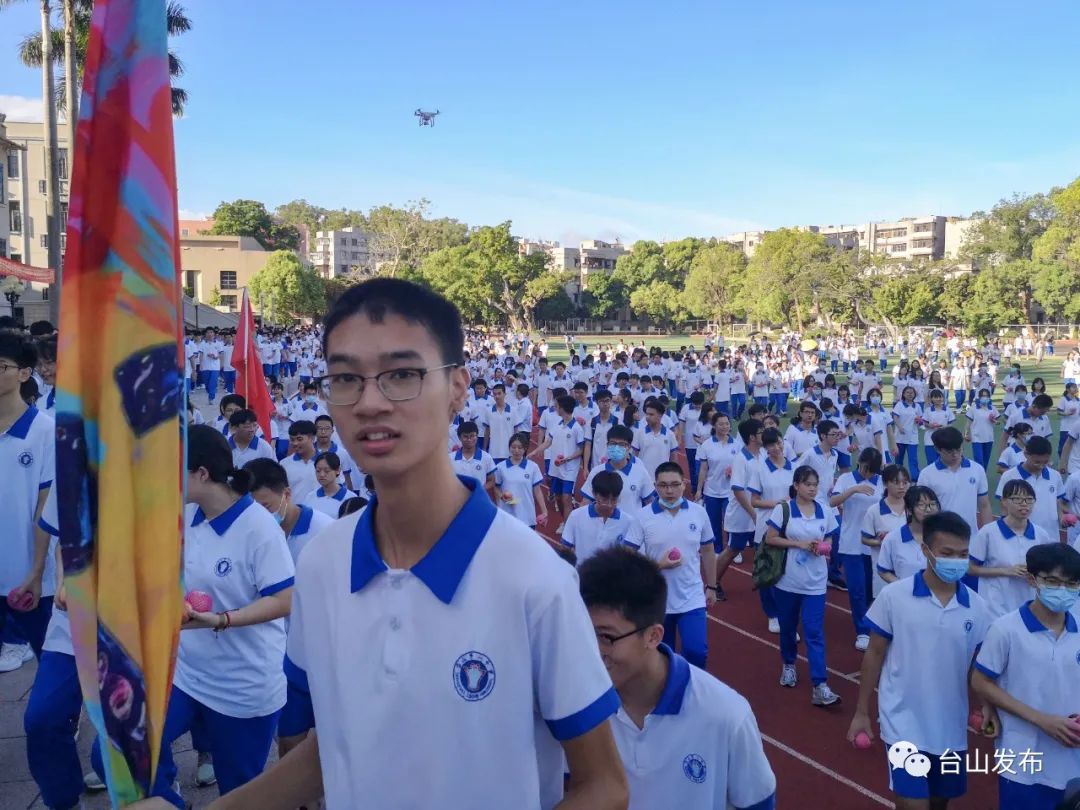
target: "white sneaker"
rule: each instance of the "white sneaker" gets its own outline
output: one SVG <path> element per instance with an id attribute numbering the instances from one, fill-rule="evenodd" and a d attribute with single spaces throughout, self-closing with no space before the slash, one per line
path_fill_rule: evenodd
<path id="1" fill-rule="evenodd" d="M 742 553 L 739 553 L 734 557 L 733 562 L 736 564 L 742 564 L 743 562 L 743 557 Z"/>
<path id="2" fill-rule="evenodd" d="M 91 769 L 90 771 L 83 775 L 83 779 L 84 785 L 88 791 L 96 792 L 105 790 L 107 786 L 105 784 L 99 777 L 95 771 Z"/>
<path id="3" fill-rule="evenodd" d="M 812 704 L 816 706 L 829 706 L 837 703 L 841 701 L 840 696 L 833 692 L 826 682 L 814 686 L 812 694 Z"/>
<path id="4" fill-rule="evenodd" d="M 797 685 L 797 673 L 794 665 L 784 665 L 782 671 L 779 683 L 782 687 L 793 688 Z"/>
<path id="5" fill-rule="evenodd" d="M 780 626 L 777 618 L 770 618 L 768 621 L 768 629 L 770 633 L 776 634 L 780 634 Z"/>
<path id="6" fill-rule="evenodd" d="M 23 664 L 32 660 L 34 656 L 31 648 L 29 644 L 4 644 L 0 652 L 0 672 L 9 672 L 19 669 Z"/>
<path id="7" fill-rule="evenodd" d="M 867 650 L 869 645 L 870 639 L 868 635 L 862 634 L 857 636 L 854 646 L 856 650 L 863 652 Z"/>
<path id="8" fill-rule="evenodd" d="M 201 787 L 210 786 L 217 782 L 211 755 L 207 752 L 199 752 L 197 761 L 196 784 Z"/>

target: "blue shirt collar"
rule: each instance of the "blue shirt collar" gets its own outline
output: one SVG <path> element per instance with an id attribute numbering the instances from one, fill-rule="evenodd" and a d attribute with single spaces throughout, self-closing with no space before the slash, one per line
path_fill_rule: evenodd
<path id="1" fill-rule="evenodd" d="M 34 406 L 28 406 L 21 416 L 7 429 L 6 434 L 18 439 L 25 440 L 29 432 L 30 427 L 39 412 Z"/>
<path id="2" fill-rule="evenodd" d="M 666 508 L 661 505 L 659 498 L 651 504 L 652 513 L 658 514 L 662 511 L 667 511 Z M 688 510 L 689 506 L 689 501 L 684 497 L 679 508 L 681 510 Z"/>
<path id="3" fill-rule="evenodd" d="M 1024 480 L 1027 480 L 1033 477 L 1033 473 L 1028 472 L 1024 467 L 1022 462 L 1016 468 L 1020 477 Z M 1044 467 L 1039 476 L 1044 480 L 1049 480 L 1050 476 L 1048 468 Z"/>
<path id="4" fill-rule="evenodd" d="M 879 480 L 879 475 L 874 475 L 868 478 L 864 478 L 857 469 L 852 470 L 853 478 L 857 485 L 865 481 L 867 481 L 876 487 Z"/>
<path id="5" fill-rule="evenodd" d="M 478 445 L 475 449 L 472 459 L 475 460 L 481 460 L 483 457 L 483 451 Z M 463 449 L 460 449 L 455 453 L 454 460 L 459 461 L 464 459 L 463 453 Z"/>
<path id="6" fill-rule="evenodd" d="M 601 518 L 596 511 L 595 504 L 590 503 L 588 507 L 588 513 L 591 518 Z M 611 519 L 617 520 L 622 516 L 617 506 L 613 511 Z"/>
<path id="7" fill-rule="evenodd" d="M 946 465 L 939 459 L 934 462 L 936 469 L 941 470 L 947 469 Z M 966 468 L 971 466 L 971 462 L 965 457 L 962 457 L 960 468 Z"/>
<path id="8" fill-rule="evenodd" d="M 248 446 L 242 449 L 253 450 L 257 448 L 259 440 L 258 436 L 254 435 Z M 240 449 L 233 436 L 229 436 L 228 441 L 231 448 L 236 449 Z"/>
<path id="9" fill-rule="evenodd" d="M 999 518 L 996 523 L 1003 539 L 1008 540 L 1012 539 L 1018 535 L 1012 529 L 1006 523 L 1003 518 Z M 1035 539 L 1035 526 L 1029 519 L 1022 536 L 1031 541 Z"/>
<path id="10" fill-rule="evenodd" d="M 300 506 L 300 514 L 289 537 L 295 537 L 303 535 L 310 531 L 313 512 L 312 508 L 307 506 Z"/>
<path id="11" fill-rule="evenodd" d="M 773 463 L 770 459 L 766 457 L 765 461 L 767 468 L 770 472 L 774 472 L 782 468 L 773 464 Z M 792 470 L 791 462 L 785 459 L 782 469 L 787 470 Z"/>
<path id="12" fill-rule="evenodd" d="M 344 486 L 340 486 L 336 494 L 332 496 L 326 496 L 325 488 L 319 487 L 316 491 L 316 497 L 330 497 L 335 500 L 342 501 L 347 497 L 347 491 Z"/>
<path id="13" fill-rule="evenodd" d="M 510 458 L 507 458 L 504 462 L 504 464 L 508 470 L 513 467 L 517 467 L 523 470 L 527 468 L 528 460 L 527 458 L 523 456 L 522 461 L 518 464 L 514 464 Z"/>
<path id="14" fill-rule="evenodd" d="M 1022 620 L 1027 630 L 1032 633 L 1043 632 L 1048 630 L 1034 614 L 1031 610 L 1031 601 L 1028 601 L 1018 609 Z M 1068 632 L 1078 632 L 1078 625 L 1075 616 L 1070 612 L 1065 612 L 1065 630 Z"/>
<path id="15" fill-rule="evenodd" d="M 743 456 L 748 460 L 755 460 L 755 455 L 749 452 L 745 445 L 741 449 Z"/>
<path id="16" fill-rule="evenodd" d="M 255 503 L 250 495 L 245 495 L 236 501 L 232 506 L 214 518 L 209 520 L 209 525 L 219 536 L 223 536 L 241 514 Z M 208 519 L 200 506 L 196 511 L 191 524 L 192 528 L 201 524 Z"/>
<path id="17" fill-rule="evenodd" d="M 919 571 L 914 576 L 913 595 L 919 598 L 923 598 L 931 596 L 931 591 L 924 578 L 924 571 Z M 970 608 L 970 596 L 966 586 L 958 581 L 956 591 L 956 599 L 959 604 L 966 608 Z"/>
<path id="18" fill-rule="evenodd" d="M 443 534 L 422 560 L 412 567 L 411 572 L 425 583 L 435 596 L 446 604 L 450 604 L 471 561 L 498 512 L 483 487 L 475 479 L 458 476 L 458 480 L 471 491 L 469 498 Z M 350 586 L 353 593 L 363 589 L 375 576 L 389 569 L 378 553 L 374 532 L 374 517 L 377 505 L 377 494 L 359 518 L 353 535 Z"/>
<path id="19" fill-rule="evenodd" d="M 620 469 L 615 468 L 610 461 L 605 463 L 605 470 L 610 471 L 617 472 L 624 475 L 629 475 L 632 467 L 635 462 L 635 457 L 628 455 L 626 458 L 626 465 Z"/>
<path id="20" fill-rule="evenodd" d="M 904 543 L 911 542 L 915 539 L 909 525 L 906 524 L 901 527 L 900 533 L 901 541 Z"/>
<path id="21" fill-rule="evenodd" d="M 667 428 L 662 423 L 659 430 L 660 435 L 665 435 L 667 432 Z M 654 433 L 650 426 L 646 423 L 644 430 L 645 433 Z"/>
<path id="22" fill-rule="evenodd" d="M 883 515 L 887 515 L 894 514 L 891 509 L 887 503 L 884 497 L 879 501 L 879 514 Z"/>
<path id="23" fill-rule="evenodd" d="M 799 508 L 796 499 L 790 499 L 790 515 L 794 518 L 800 518 L 804 517 Z M 824 519 L 824 512 L 821 504 L 816 501 L 814 503 L 814 511 L 815 509 L 814 519 Z"/>
<path id="24" fill-rule="evenodd" d="M 689 685 L 691 673 L 689 664 L 684 658 L 674 653 L 672 649 L 662 642 L 657 649 L 668 657 L 669 665 L 668 677 L 661 695 L 651 714 L 656 715 L 676 715 L 680 713 L 686 691 Z"/>

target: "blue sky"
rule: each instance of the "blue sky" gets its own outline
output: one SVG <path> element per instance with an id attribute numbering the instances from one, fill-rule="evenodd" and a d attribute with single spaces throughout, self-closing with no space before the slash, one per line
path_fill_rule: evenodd
<path id="1" fill-rule="evenodd" d="M 965 215 L 1008 195 L 1064 185 L 1080 173 L 1080 59 L 1075 44 L 1080 4 L 1067 0 L 1021 4 L 996 0 L 904 3 L 775 0 L 757 4 L 725 2 L 417 2 L 184 0 L 194 29 L 171 43 L 189 70 L 181 82 L 191 95 L 188 115 L 176 124 L 181 209 L 209 213 L 222 199 L 257 198 L 271 206 L 299 197 L 321 205 L 361 208 L 428 197 L 437 213 L 480 225 L 511 219 L 519 235 L 575 241 L 584 238 L 673 238 L 806 223 L 846 223 L 931 213 Z M 41 76 L 21 66 L 14 53 L 19 38 L 39 24 L 34 2 L 0 11 L 0 111 L 37 110 Z M 418 106 L 443 110 L 435 129 L 419 128 L 411 113 Z"/>

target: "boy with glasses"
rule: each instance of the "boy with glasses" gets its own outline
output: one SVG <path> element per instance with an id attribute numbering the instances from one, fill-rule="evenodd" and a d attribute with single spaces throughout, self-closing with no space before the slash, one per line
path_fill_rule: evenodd
<path id="1" fill-rule="evenodd" d="M 1026 481 L 1034 490 L 1035 495 L 1030 521 L 1043 530 L 1049 539 L 1058 540 L 1066 508 L 1064 483 L 1059 473 L 1050 466 L 1052 447 L 1050 440 L 1034 434 L 1028 441 L 1023 451 L 1024 459 L 1023 463 L 1006 471 L 1001 475 L 996 492 L 996 498 L 1001 499 L 1004 488 L 1009 481 L 1018 480 Z"/>
<path id="2" fill-rule="evenodd" d="M 634 458 L 630 451 L 633 433 L 628 427 L 616 424 L 607 431 L 606 442 L 607 461 L 590 472 L 581 489 L 581 496 L 588 501 L 594 501 L 593 483 L 597 475 L 604 471 L 617 473 L 623 480 L 618 504 L 620 509 L 630 514 L 634 514 L 643 506 L 648 504 L 655 495 L 653 480 L 646 471 L 644 465 Z"/>
<path id="3" fill-rule="evenodd" d="M 775 807 L 775 778 L 764 752 L 761 735 L 748 701 L 702 669 L 693 666 L 663 643 L 667 582 L 655 563 L 627 549 L 616 547 L 599 552 L 580 567 L 581 593 L 591 618 L 602 658 L 623 703 L 611 724 L 630 784 L 630 810 L 742 808 L 769 810 Z"/>
<path id="4" fill-rule="evenodd" d="M 977 657 L 971 683 L 978 696 L 999 710 L 1002 727 L 998 750 L 1038 751 L 1040 768 L 1014 768 L 999 774 L 999 809 L 1004 810 L 1055 810 L 1065 798 L 1066 783 L 1080 774 L 1080 691 L 1080 628 L 1075 614 L 1071 613 L 1080 595 L 1080 552 L 1057 542 L 1030 547 L 1025 558 L 1028 580 L 1038 597 L 993 622 Z"/>

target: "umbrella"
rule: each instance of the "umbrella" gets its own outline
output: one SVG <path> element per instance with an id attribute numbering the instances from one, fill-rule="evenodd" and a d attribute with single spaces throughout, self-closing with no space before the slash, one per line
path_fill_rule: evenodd
<path id="1" fill-rule="evenodd" d="M 815 349 L 819 346 L 817 340 L 809 338 L 802 341 L 800 345 L 803 351 L 810 351 Z"/>

